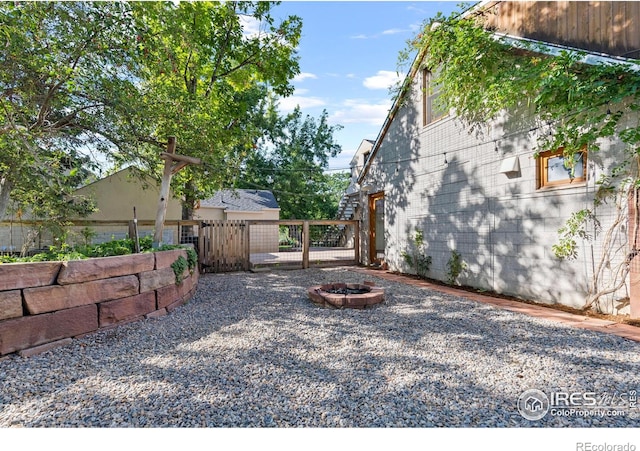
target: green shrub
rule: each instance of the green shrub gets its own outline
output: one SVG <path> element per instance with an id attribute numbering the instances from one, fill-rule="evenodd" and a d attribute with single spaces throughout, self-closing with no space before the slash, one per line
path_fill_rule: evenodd
<path id="1" fill-rule="evenodd" d="M 447 271 L 448 277 L 447 282 L 453 286 L 456 282 L 458 277 L 462 272 L 466 270 L 467 265 L 462 259 L 461 254 L 455 250 L 451 250 L 451 255 L 447 263 Z"/>
<path id="2" fill-rule="evenodd" d="M 424 278 L 427 274 L 429 272 L 432 261 L 432 257 L 426 254 L 426 251 L 424 245 L 424 238 L 422 230 L 417 229 L 414 236 L 409 236 L 408 240 L 409 244 L 409 250 L 400 252 L 406 264 L 416 271 L 417 275 Z"/>
<path id="3" fill-rule="evenodd" d="M 98 244 L 93 246 L 88 249 L 89 255 L 92 257 L 104 257 L 130 254 L 134 252 L 134 245 L 133 240 L 126 238 L 127 239 L 115 240 Z"/>
<path id="4" fill-rule="evenodd" d="M 28 257 L 0 256 L 0 263 L 34 262 L 51 261 L 64 261 L 113 256 L 123 255 L 127 255 L 135 253 L 135 247 L 132 239 L 126 238 L 125 239 L 115 240 L 93 245 L 83 245 L 71 247 L 67 244 L 63 244 L 59 246 L 51 246 L 48 251 L 39 253 Z M 197 255 L 194 249 L 190 248 L 186 248 L 188 258 L 185 260 L 191 273 L 197 265 Z M 143 252 L 155 251 L 152 246 L 153 237 L 150 235 L 139 239 L 140 251 Z M 167 245 L 155 250 L 184 249 L 183 245 Z"/>

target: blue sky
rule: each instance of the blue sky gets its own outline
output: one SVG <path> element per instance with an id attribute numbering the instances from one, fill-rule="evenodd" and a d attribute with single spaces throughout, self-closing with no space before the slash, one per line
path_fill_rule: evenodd
<path id="1" fill-rule="evenodd" d="M 398 53 L 406 47 L 406 41 L 414 36 L 423 22 L 441 12 L 446 15 L 458 9 L 458 2 L 417 1 L 284 1 L 274 9 L 274 15 L 280 19 L 293 14 L 303 19 L 302 36 L 299 50 L 301 74 L 294 80 L 295 92 L 293 96 L 281 100 L 280 107 L 283 112 L 291 111 L 299 103 L 303 114 L 319 117 L 323 109 L 327 110 L 331 124 L 340 124 L 345 128 L 333 135 L 342 148 L 342 153 L 330 162 L 330 169 L 348 168 L 352 157 L 363 139 L 375 139 L 392 104 L 392 99 L 388 87 L 397 79 Z"/>

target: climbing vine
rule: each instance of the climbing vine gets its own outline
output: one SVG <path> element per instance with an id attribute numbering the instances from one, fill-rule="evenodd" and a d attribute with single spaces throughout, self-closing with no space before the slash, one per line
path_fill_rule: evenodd
<path id="1" fill-rule="evenodd" d="M 486 13 L 462 18 L 457 12 L 448 17 L 441 15 L 424 24 L 423 29 L 400 55 L 400 65 L 405 64 L 418 51 L 417 63 L 432 72 L 435 84 L 439 90 L 439 107 L 453 108 L 457 117 L 473 132 L 482 133 L 488 131 L 488 123 L 508 111 L 508 115 L 532 118 L 531 131 L 540 130 L 535 147 L 536 157 L 542 150 L 563 148 L 566 166 L 577 160 L 576 155 L 585 149 L 591 154 L 597 153 L 605 139 L 616 140 L 624 144 L 625 148 L 615 167 L 597 181 L 593 206 L 572 214 L 559 232 L 559 243 L 552 248 L 558 258 L 572 259 L 578 256 L 578 241 L 598 237 L 603 249 L 594 269 L 585 308 L 593 307 L 604 294 L 612 293 L 624 286 L 630 261 L 638 252 L 638 244 L 634 240 L 622 249 L 614 241 L 628 223 L 627 199 L 631 199 L 637 212 L 640 162 L 640 75 L 637 64 L 609 60 L 587 65 L 584 52 L 568 50 L 552 52 L 542 44 L 499 36 L 486 28 Z M 601 230 L 597 217 L 597 208 L 605 202 L 614 206 L 616 212 L 608 230 Z M 398 88 L 398 96 L 410 88 L 408 82 Z M 613 278 L 603 278 L 605 269 L 612 272 Z M 623 261 L 613 269 L 612 261 Z M 637 223 L 631 234 L 636 237 Z"/>
<path id="2" fill-rule="evenodd" d="M 447 282 L 451 285 L 455 285 L 459 276 L 464 272 L 465 272 L 468 266 L 464 261 L 461 254 L 455 250 L 451 250 L 451 255 L 446 265 L 447 269 Z"/>
<path id="3" fill-rule="evenodd" d="M 183 256 L 179 256 L 171 265 L 175 275 L 176 281 L 176 285 L 180 285 L 182 282 L 184 277 L 183 275 L 186 270 L 188 265 L 187 260 Z"/>
<path id="4" fill-rule="evenodd" d="M 424 240 L 424 235 L 422 230 L 416 229 L 414 236 L 409 236 L 407 240 L 409 246 L 407 250 L 401 252 L 401 256 L 407 265 L 416 271 L 416 273 L 419 277 L 426 278 L 432 262 L 432 257 L 426 254 L 426 250 Z"/>

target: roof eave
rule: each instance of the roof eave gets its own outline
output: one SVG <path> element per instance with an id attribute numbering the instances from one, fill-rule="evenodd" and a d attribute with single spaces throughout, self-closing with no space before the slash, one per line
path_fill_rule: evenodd
<path id="1" fill-rule="evenodd" d="M 426 49 L 422 49 L 416 57 L 408 73 L 403 82 L 403 86 L 399 94 L 396 98 L 383 124 L 382 128 L 375 141 L 370 152 L 369 156 L 365 161 L 362 169 L 358 177 L 357 182 L 360 184 L 368 172 L 370 166 L 370 162 L 374 159 L 380 146 L 382 141 L 386 135 L 391 124 L 401 105 L 402 101 L 409 91 L 404 85 L 411 83 L 426 53 Z"/>

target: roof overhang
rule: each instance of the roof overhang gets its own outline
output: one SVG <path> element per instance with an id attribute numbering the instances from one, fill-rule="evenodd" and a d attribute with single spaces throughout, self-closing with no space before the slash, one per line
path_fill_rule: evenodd
<path id="1" fill-rule="evenodd" d="M 261 214 L 265 212 L 268 212 L 279 211 L 282 209 L 278 208 L 264 208 L 260 210 L 242 210 L 226 209 L 225 207 L 224 212 L 227 213 L 232 213 L 253 214 Z"/>

